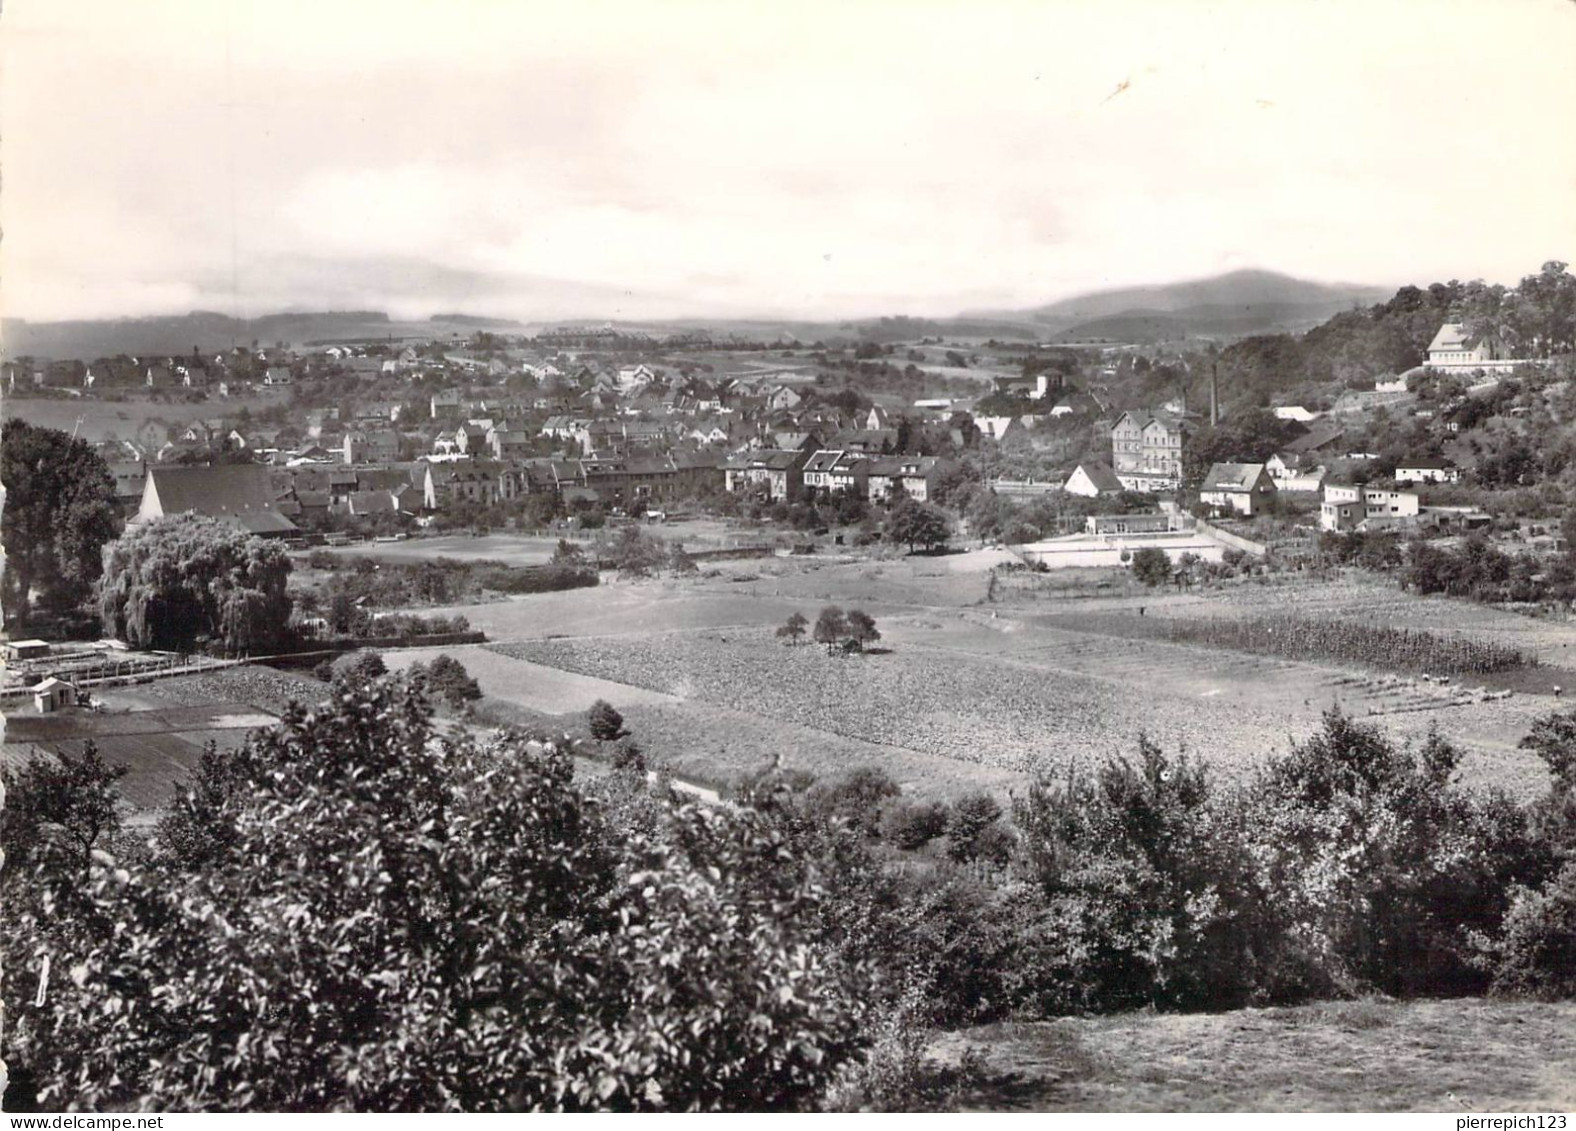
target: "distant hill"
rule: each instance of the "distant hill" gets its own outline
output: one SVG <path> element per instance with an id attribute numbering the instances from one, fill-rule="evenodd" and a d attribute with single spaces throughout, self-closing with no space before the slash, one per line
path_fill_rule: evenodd
<path id="1" fill-rule="evenodd" d="M 1321 284 L 1263 270 L 1241 270 L 1217 276 L 1163 285 L 1115 289 L 1078 296 L 1012 315 L 1037 321 L 1073 324 L 1134 312 L 1154 312 L 1187 318 L 1232 309 L 1246 316 L 1255 310 L 1272 319 L 1294 310 L 1298 317 L 1315 317 L 1309 310 L 1323 310 L 1327 316 L 1356 304 L 1367 305 L 1388 299 L 1395 289 L 1354 284 Z"/>
<path id="2" fill-rule="evenodd" d="M 116 320 L 41 322 L 7 319 L 0 323 L 0 344 L 6 357 L 29 356 L 48 359 L 90 359 L 121 354 L 188 354 L 193 348 L 206 352 L 251 344 L 304 346 L 346 342 L 425 340 L 447 336 L 467 338 L 479 330 L 520 333 L 521 323 L 485 317 L 441 315 L 425 321 L 393 321 L 386 313 L 371 311 L 295 312 L 240 319 L 213 312 L 197 311 L 185 315 Z"/>
<path id="3" fill-rule="evenodd" d="M 1342 310 L 1388 300 L 1393 291 L 1369 286 L 1315 283 L 1265 271 L 1245 270 L 1209 278 L 1164 285 L 1119 289 L 1079 296 L 1027 310 L 966 313 L 946 318 L 879 317 L 838 321 L 801 321 L 770 319 L 680 319 L 639 325 L 657 336 L 684 329 L 703 329 L 748 340 L 791 341 L 909 340 L 920 337 L 1080 340 L 1144 342 L 1202 336 L 1220 338 L 1309 329 Z M 391 341 L 451 336 L 466 339 L 480 329 L 512 334 L 530 333 L 535 327 L 513 320 L 449 312 L 421 321 L 396 321 L 376 311 L 294 312 L 242 319 L 200 310 L 186 315 L 119 320 L 36 323 L 9 319 L 0 324 L 0 344 L 6 357 L 31 356 L 48 359 L 83 359 L 120 354 L 182 354 L 251 344 L 308 346 L 344 342 Z"/>

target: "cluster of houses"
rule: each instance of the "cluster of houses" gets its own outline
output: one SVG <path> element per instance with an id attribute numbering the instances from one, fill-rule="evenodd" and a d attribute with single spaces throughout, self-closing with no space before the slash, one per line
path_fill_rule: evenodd
<path id="1" fill-rule="evenodd" d="M 1284 492 L 1321 496 L 1321 529 L 1333 531 L 1367 530 L 1416 522 L 1426 513 L 1415 492 L 1345 485 L 1330 480 L 1330 465 L 1338 460 L 1355 461 L 1373 459 L 1372 454 L 1344 450 L 1340 426 L 1314 420 L 1313 426 L 1262 463 L 1217 462 L 1211 466 L 1199 488 L 1199 503 L 1223 512 L 1250 517 L 1263 511 L 1269 501 Z M 1182 452 L 1195 425 L 1179 410 L 1133 410 L 1120 415 L 1110 427 L 1111 462 L 1087 461 L 1077 466 L 1061 488 L 1069 494 L 1092 498 L 1129 492 L 1156 494 L 1178 492 L 1183 482 Z M 1460 470 L 1446 460 L 1419 457 L 1395 468 L 1396 484 L 1446 483 L 1459 481 Z"/>
<path id="2" fill-rule="evenodd" d="M 437 359 L 412 347 L 372 358 L 336 345 L 307 360 L 260 350 L 252 359 L 266 378 L 276 362 L 296 379 L 323 366 L 336 373 L 418 374 L 428 379 L 421 396 L 308 409 L 288 427 L 218 419 L 196 421 L 163 438 L 150 426 L 146 437 L 100 443 L 123 510 L 133 522 L 190 511 L 221 518 L 260 536 L 290 537 L 333 516 L 432 516 L 462 505 L 488 506 L 545 493 L 564 503 L 652 509 L 726 489 L 790 502 L 843 492 L 883 500 L 900 491 L 924 501 L 947 460 L 898 454 L 900 424 L 880 405 L 855 411 L 813 397 L 804 374 L 782 369 L 713 380 L 694 373 L 667 373 L 653 365 L 474 356 L 450 350 Z M 497 378 L 499 365 L 523 368 L 531 382 L 431 389 L 434 364 L 446 374 L 475 369 Z M 914 419 L 946 420 L 947 404 L 903 410 Z M 167 359 L 154 368 L 196 373 L 198 364 Z M 106 362 L 84 367 L 98 381 Z"/>

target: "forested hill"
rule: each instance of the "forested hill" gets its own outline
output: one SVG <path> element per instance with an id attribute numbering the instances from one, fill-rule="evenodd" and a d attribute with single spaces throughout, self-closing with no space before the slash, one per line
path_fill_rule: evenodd
<path id="1" fill-rule="evenodd" d="M 1218 358 L 1218 383 L 1223 407 L 1262 405 L 1328 396 L 1337 386 L 1371 389 L 1376 377 L 1401 374 L 1425 362 L 1429 344 L 1443 322 L 1464 322 L 1474 335 L 1494 335 L 1514 357 L 1553 358 L 1570 356 L 1576 341 L 1576 279 L 1562 262 L 1549 262 L 1537 274 L 1525 276 L 1516 287 L 1452 281 L 1423 287 L 1405 286 L 1386 302 L 1337 314 L 1300 336 L 1284 333 L 1243 338 L 1222 349 Z M 1189 396 L 1207 398 L 1208 366 L 1195 366 Z"/>

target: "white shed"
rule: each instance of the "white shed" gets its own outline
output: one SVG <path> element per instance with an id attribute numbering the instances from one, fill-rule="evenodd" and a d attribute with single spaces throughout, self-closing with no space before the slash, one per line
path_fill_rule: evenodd
<path id="1" fill-rule="evenodd" d="M 63 707 L 75 705 L 76 699 L 76 691 L 73 685 L 54 677 L 50 677 L 33 688 L 36 708 L 39 713 L 51 713 Z"/>

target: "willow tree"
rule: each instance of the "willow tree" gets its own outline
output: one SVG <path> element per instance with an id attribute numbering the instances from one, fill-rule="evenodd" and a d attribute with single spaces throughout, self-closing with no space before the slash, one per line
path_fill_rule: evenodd
<path id="1" fill-rule="evenodd" d="M 216 642 L 233 652 L 270 646 L 283 638 L 292 604 L 286 589 L 291 563 L 283 548 L 217 520 L 188 514 L 154 521 L 133 528 L 105 549 L 99 611 L 106 631 L 136 647 L 187 650 L 202 642 Z"/>

